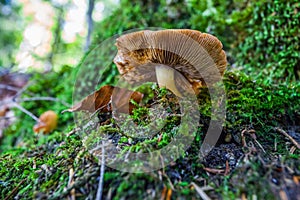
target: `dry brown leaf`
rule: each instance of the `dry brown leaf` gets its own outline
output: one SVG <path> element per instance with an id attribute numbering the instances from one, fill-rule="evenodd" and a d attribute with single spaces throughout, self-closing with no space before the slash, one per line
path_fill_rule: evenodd
<path id="1" fill-rule="evenodd" d="M 115 87 L 114 90 L 114 92 L 112 98 L 112 106 L 113 110 L 118 110 L 116 111 L 123 113 L 127 113 L 129 110 L 129 113 L 132 113 L 132 110 L 136 107 L 129 101 L 132 100 L 136 102 L 136 103 L 140 103 L 143 97 L 143 94 L 139 92 L 135 92 L 127 89 Z"/>
<path id="2" fill-rule="evenodd" d="M 74 106 L 67 110 L 66 111 L 70 112 L 83 111 L 87 111 L 92 113 L 99 109 L 102 111 L 100 112 L 108 112 L 110 109 L 109 103 L 112 95 L 113 89 L 115 87 L 111 86 L 103 86 L 98 90 L 91 94 L 86 97 L 81 101 Z"/>
<path id="3" fill-rule="evenodd" d="M 35 133 L 39 133 L 41 132 L 45 134 L 52 132 L 57 126 L 58 115 L 53 111 L 51 110 L 49 110 L 45 112 L 39 117 L 40 122 L 39 123 L 35 125 L 33 129 Z"/>
<path id="4" fill-rule="evenodd" d="M 133 100 L 138 103 L 141 102 L 142 98 L 143 98 L 143 94 L 139 92 L 136 92 L 126 89 L 107 85 L 102 87 L 98 90 L 84 98 L 83 100 L 71 108 L 64 111 L 63 112 L 67 111 L 70 112 L 83 111 L 87 111 L 93 113 L 96 111 L 103 112 L 110 112 L 113 110 L 117 110 L 118 112 L 127 113 L 129 108 L 129 110 L 130 114 L 134 108 L 133 104 L 129 102 L 130 100 Z M 128 101 L 129 105 L 128 107 Z"/>

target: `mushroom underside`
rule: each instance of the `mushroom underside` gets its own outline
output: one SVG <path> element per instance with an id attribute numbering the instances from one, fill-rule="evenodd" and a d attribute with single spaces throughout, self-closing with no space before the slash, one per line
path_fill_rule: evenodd
<path id="1" fill-rule="evenodd" d="M 160 87 L 164 86 L 169 89 L 178 96 L 182 96 L 182 90 L 198 92 L 199 88 L 219 81 L 224 73 L 226 66 L 226 57 L 225 53 L 222 49 L 222 44 L 217 38 L 211 35 L 192 30 L 163 30 L 161 31 L 141 31 L 124 35 L 117 39 L 118 53 L 114 60 L 122 77 L 131 84 L 143 82 L 153 82 L 157 81 Z"/>

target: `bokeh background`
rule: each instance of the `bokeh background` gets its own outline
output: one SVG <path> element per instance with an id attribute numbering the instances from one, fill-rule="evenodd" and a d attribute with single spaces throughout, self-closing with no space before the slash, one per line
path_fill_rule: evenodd
<path id="1" fill-rule="evenodd" d="M 16 70 L 25 71 L 35 70 L 41 72 L 49 70 L 60 70 L 62 65 L 76 66 L 90 46 L 98 44 L 105 39 L 112 36 L 134 28 L 158 27 L 167 28 L 183 28 L 194 29 L 210 33 L 218 37 L 223 43 L 228 56 L 229 68 L 236 68 L 248 73 L 255 78 L 259 77 L 266 83 L 288 83 L 299 78 L 299 18 L 299 2 L 295 1 L 249 1 L 243 0 L 215 1 L 209 0 L 201 1 L 185 0 L 187 1 L 173 0 L 164 1 L 152 0 L 143 2 L 139 1 L 109 0 L 102 1 L 92 0 L 88 1 L 78 0 L 60 0 L 46 1 L 38 0 L 34 1 L 26 0 L 1 0 L 0 25 L 0 67 L 12 67 Z"/>

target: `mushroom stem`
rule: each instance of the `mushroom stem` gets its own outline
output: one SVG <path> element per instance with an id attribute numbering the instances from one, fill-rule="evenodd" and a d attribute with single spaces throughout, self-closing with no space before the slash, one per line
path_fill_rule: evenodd
<path id="1" fill-rule="evenodd" d="M 165 87 L 174 93 L 176 96 L 181 97 L 183 96 L 177 88 L 175 82 L 175 74 L 174 76 L 175 71 L 171 68 L 166 66 L 160 65 L 155 67 L 157 68 L 155 69 L 156 73 L 157 80 L 159 87 Z"/>

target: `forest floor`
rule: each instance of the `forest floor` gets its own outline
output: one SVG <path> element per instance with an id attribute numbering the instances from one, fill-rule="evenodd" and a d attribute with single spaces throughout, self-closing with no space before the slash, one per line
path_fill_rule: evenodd
<path id="1" fill-rule="evenodd" d="M 102 178 L 101 173 L 101 157 L 94 156 L 91 152 L 88 142 L 105 140 L 114 143 L 119 150 L 119 156 L 126 156 L 127 152 L 141 152 L 161 148 L 170 143 L 176 134 L 176 128 L 180 123 L 180 117 L 174 115 L 168 119 L 165 128 L 156 135 L 138 141 L 122 132 L 111 115 L 105 116 L 105 123 L 98 123 L 96 132 L 88 132 L 91 141 L 82 136 L 87 134 L 86 130 L 76 127 L 71 113 L 60 115 L 58 128 L 49 135 L 35 134 L 32 129 L 33 124 L 32 119 L 18 109 L 14 109 L 16 121 L 5 129 L 0 139 L 0 199 L 95 199 L 98 188 L 98 183 L 103 179 L 103 199 L 259 199 L 300 199 L 300 152 L 299 148 L 300 138 L 300 85 L 286 86 L 276 86 L 264 85 L 257 83 L 242 73 L 228 71 L 223 79 L 226 91 L 226 117 L 221 136 L 216 146 L 203 158 L 200 153 L 203 139 L 212 119 L 210 97 L 207 90 L 203 89 L 198 97 L 200 117 L 199 126 L 193 134 L 193 140 L 188 149 L 181 153 L 178 159 L 171 162 L 163 168 L 145 173 L 136 173 L 122 172 L 107 166 Z M 46 96 L 54 96 L 60 99 L 70 99 L 71 93 L 70 89 L 64 78 L 56 79 L 62 75 L 53 73 L 45 77 L 39 75 L 31 77 L 35 82 L 24 91 L 22 98 L 32 95 Z M 59 102 L 28 101 L 19 104 L 34 113 L 40 113 L 49 108 L 59 113 L 67 108 Z M 138 123 L 142 123 L 141 119 L 145 114 L 145 109 L 139 108 L 133 112 L 132 120 Z M 163 95 L 166 102 L 172 102 L 172 96 L 164 90 L 157 90 L 158 96 Z M 178 107 L 175 102 L 169 109 L 173 112 L 178 112 Z M 69 77 L 71 72 L 67 71 L 65 77 Z M 47 85 L 50 89 L 46 91 L 43 85 Z M 101 135 L 95 139 L 95 134 Z M 104 118 L 100 114 L 98 118 Z"/>

